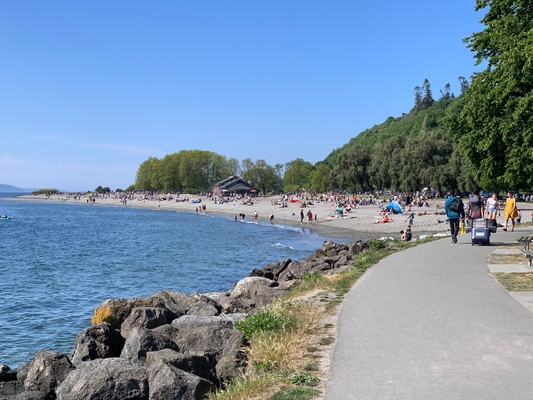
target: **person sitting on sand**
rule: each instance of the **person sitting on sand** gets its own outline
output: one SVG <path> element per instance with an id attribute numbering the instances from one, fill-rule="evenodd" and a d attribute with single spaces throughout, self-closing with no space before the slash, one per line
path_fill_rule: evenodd
<path id="1" fill-rule="evenodd" d="M 383 218 L 380 223 L 381 223 L 381 224 L 390 222 L 390 219 L 386 213 Z"/>

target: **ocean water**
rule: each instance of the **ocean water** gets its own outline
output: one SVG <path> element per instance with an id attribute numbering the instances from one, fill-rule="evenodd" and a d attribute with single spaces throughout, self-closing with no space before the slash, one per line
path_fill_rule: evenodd
<path id="1" fill-rule="evenodd" d="M 187 293 L 231 290 L 233 283 L 248 275 L 253 268 L 259 268 L 269 263 L 289 258 L 297 260 L 307 257 L 327 239 L 299 227 L 291 227 L 260 221 L 256 223 L 235 221 L 230 217 L 141 209 L 128 206 L 101 206 L 83 203 L 34 202 L 12 201 L 4 199 L 14 194 L 0 194 L 0 214 L 8 213 L 12 220 L 0 220 L 0 363 L 14 368 L 31 359 L 37 350 L 52 350 L 67 353 L 72 349 L 76 333 L 89 326 L 93 311 L 106 298 L 128 298 L 138 296 L 148 296 L 165 289 Z"/>

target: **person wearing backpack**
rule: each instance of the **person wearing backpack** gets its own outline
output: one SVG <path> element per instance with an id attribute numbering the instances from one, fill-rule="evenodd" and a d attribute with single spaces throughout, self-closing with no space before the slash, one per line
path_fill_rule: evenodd
<path id="1" fill-rule="evenodd" d="M 452 243 L 457 243 L 457 236 L 459 232 L 459 220 L 465 218 L 465 212 L 464 207 L 459 190 L 456 189 L 453 195 L 450 194 L 445 201 L 444 206 L 449 222 L 452 239 Z"/>

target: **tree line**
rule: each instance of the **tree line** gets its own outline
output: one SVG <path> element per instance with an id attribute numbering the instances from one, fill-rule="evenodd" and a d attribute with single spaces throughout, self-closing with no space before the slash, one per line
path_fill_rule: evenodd
<path id="1" fill-rule="evenodd" d="M 339 151 L 331 161 L 326 160 L 314 164 L 299 158 L 284 164 L 269 165 L 264 159 L 253 161 L 248 158 L 241 161 L 208 151 L 200 150 L 183 150 L 161 158 L 151 157 L 142 163 L 137 170 L 135 185 L 129 189 L 156 191 L 209 192 L 217 182 L 234 175 L 239 176 L 259 189 L 260 194 L 277 194 L 281 192 L 295 192 L 304 190 L 320 192 L 326 192 L 335 190 L 362 191 L 371 191 L 377 189 L 395 189 L 405 191 L 414 191 L 429 187 L 443 190 L 454 188 L 469 190 L 475 186 L 475 180 L 467 160 L 460 155 L 456 142 L 450 134 L 440 127 L 429 129 L 427 123 L 427 115 L 417 134 L 405 132 L 380 141 L 372 146 L 355 142 Z M 386 125 L 390 127 L 390 120 Z"/>

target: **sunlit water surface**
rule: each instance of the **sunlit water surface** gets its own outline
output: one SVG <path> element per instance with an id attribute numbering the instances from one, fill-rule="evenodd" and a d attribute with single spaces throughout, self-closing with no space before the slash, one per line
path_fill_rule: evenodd
<path id="1" fill-rule="evenodd" d="M 186 293 L 230 290 L 233 283 L 248 275 L 253 268 L 259 268 L 269 263 L 289 258 L 296 260 L 305 258 L 327 239 L 305 229 L 266 223 L 236 222 L 231 218 L 209 215 L 140 209 L 128 206 L 107 207 L 83 203 L 79 204 L 12 201 L 0 198 L 0 214 L 8 214 L 12 220 L 0 221 L 0 363 L 14 368 L 31 359 L 37 350 L 52 350 L 67 353 L 72 349 L 75 333 L 89 326 L 93 311 L 104 299 L 147 296 L 166 289 Z M 0 194 L 4 198 L 12 195 Z"/>

